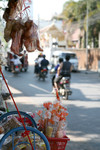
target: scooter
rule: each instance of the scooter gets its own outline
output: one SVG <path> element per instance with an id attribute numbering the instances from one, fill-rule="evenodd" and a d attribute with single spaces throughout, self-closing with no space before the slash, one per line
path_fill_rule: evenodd
<path id="1" fill-rule="evenodd" d="M 20 60 L 22 63 L 21 71 L 22 71 L 26 72 L 28 69 L 28 54 L 23 55 L 20 59 Z"/>
<path id="2" fill-rule="evenodd" d="M 14 69 L 13 72 L 14 74 L 18 74 L 20 71 L 20 66 L 18 65 L 14 65 Z"/>
<path id="3" fill-rule="evenodd" d="M 28 64 L 22 64 L 22 68 L 21 71 L 22 71 L 26 72 L 28 69 Z"/>
<path id="4" fill-rule="evenodd" d="M 42 77 L 43 80 L 44 82 L 47 75 L 47 68 L 45 67 L 43 67 L 40 72 L 39 75 L 39 81 Z"/>
<path id="5" fill-rule="evenodd" d="M 70 94 L 71 96 L 72 92 L 70 86 L 70 78 L 68 77 L 62 77 L 62 78 L 58 84 L 58 93 L 63 96 L 63 99 L 68 100 L 69 96 Z"/>

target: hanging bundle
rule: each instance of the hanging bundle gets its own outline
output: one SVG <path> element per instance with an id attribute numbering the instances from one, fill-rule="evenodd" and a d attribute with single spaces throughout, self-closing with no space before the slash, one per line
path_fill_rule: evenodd
<path id="1" fill-rule="evenodd" d="M 9 0 L 8 2 L 8 6 L 5 10 L 5 11 L 3 15 L 3 19 L 4 17 L 5 21 L 8 21 L 10 18 L 11 20 L 16 18 L 17 14 L 22 10 L 23 2 L 23 0 Z"/>
<path id="2" fill-rule="evenodd" d="M 11 51 L 18 55 L 19 55 L 19 54 L 22 50 L 22 43 L 23 45 L 22 40 L 23 30 L 24 32 L 23 27 L 23 22 L 22 24 L 21 20 L 17 20 L 13 25 L 12 27 L 11 34 L 12 42 L 11 47 Z"/>
<path id="3" fill-rule="evenodd" d="M 29 19 L 27 10 L 28 10 L 30 6 L 28 6 L 26 7 L 25 3 L 26 1 L 30 3 L 31 3 L 31 0 L 9 0 L 8 3 L 8 8 L 6 8 L 4 13 L 3 17 L 6 21 L 6 26 L 4 30 L 4 38 L 6 41 L 7 42 L 11 39 L 12 39 L 11 50 L 14 53 L 18 55 L 20 55 L 20 53 L 23 49 L 22 50 L 23 44 L 28 52 L 32 52 L 36 50 L 42 51 L 44 50 L 40 47 L 40 43 L 38 35 L 38 27 L 33 21 Z M 27 20 L 25 22 L 24 20 L 24 16 Z M 25 12 L 26 14 L 26 18 L 25 16 Z"/>
<path id="4" fill-rule="evenodd" d="M 40 42 L 39 41 L 37 29 L 38 29 L 37 25 L 35 23 L 34 24 L 32 20 L 27 20 L 24 25 L 24 31 L 23 38 L 23 42 L 25 46 L 27 51 L 30 52 L 32 52 L 36 50 L 36 49 L 40 51 L 44 51 L 43 50 L 40 46 Z"/>

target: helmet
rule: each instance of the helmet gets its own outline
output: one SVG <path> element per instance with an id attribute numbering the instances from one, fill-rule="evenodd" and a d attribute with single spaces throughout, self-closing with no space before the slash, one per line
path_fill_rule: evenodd
<path id="1" fill-rule="evenodd" d="M 42 56 L 44 54 L 41 53 L 38 55 Z"/>

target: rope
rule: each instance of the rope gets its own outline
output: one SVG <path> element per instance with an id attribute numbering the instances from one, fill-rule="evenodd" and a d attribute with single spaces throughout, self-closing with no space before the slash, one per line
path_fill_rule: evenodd
<path id="1" fill-rule="evenodd" d="M 27 8 L 25 4 L 25 0 L 23 3 L 25 8 L 24 10 L 26 10 L 26 14 L 28 18 L 28 13 L 26 8 Z"/>
<path id="2" fill-rule="evenodd" d="M 4 76 L 0 65 L 0 72 L 7 87 L 9 92 L 14 104 L 20 118 L 22 123 L 25 130 L 25 134 L 26 134 L 28 138 L 32 148 L 32 150 L 34 150 L 32 143 L 27 130 L 25 126 L 24 122 L 19 111 L 14 99 L 11 92 L 9 87 Z"/>

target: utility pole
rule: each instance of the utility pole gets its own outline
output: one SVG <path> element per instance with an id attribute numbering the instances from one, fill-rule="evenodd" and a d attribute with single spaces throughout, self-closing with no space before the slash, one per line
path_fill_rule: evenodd
<path id="1" fill-rule="evenodd" d="M 87 1 L 87 12 L 86 16 L 87 14 L 86 25 L 86 70 L 88 70 L 88 0 Z"/>

